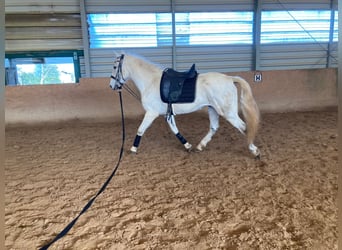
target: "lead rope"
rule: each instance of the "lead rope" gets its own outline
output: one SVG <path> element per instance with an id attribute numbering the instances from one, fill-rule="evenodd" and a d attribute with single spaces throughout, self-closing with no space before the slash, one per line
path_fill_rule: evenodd
<path id="1" fill-rule="evenodd" d="M 44 250 L 48 249 L 51 245 L 66 235 L 69 231 L 74 225 L 82 214 L 86 212 L 90 207 L 98 196 L 103 192 L 115 174 L 120 164 L 123 155 L 125 138 L 125 132 L 124 115 L 122 98 L 121 89 L 119 90 L 120 104 L 121 111 L 122 129 L 122 143 L 120 151 L 119 158 L 115 167 L 111 174 L 107 180 L 102 186 L 95 196 L 89 200 L 77 217 L 72 220 L 51 242 L 40 248 L 40 250 Z"/>

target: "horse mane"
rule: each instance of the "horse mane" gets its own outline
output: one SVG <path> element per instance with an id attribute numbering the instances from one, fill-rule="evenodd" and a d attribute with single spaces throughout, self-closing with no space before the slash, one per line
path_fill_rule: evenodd
<path id="1" fill-rule="evenodd" d="M 139 62 L 139 67 L 145 68 L 148 72 L 149 71 L 163 70 L 164 67 L 162 65 L 155 63 L 143 56 L 135 54 L 131 52 L 123 52 L 122 54 L 129 56 L 135 59 Z"/>

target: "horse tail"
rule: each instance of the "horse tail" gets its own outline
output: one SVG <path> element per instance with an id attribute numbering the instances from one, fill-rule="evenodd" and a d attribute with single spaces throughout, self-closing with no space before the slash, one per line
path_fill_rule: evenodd
<path id="1" fill-rule="evenodd" d="M 247 140 L 248 144 L 252 144 L 258 130 L 260 119 L 260 112 L 258 107 L 253 96 L 252 91 L 248 82 L 242 78 L 237 76 L 232 77 L 232 78 L 235 83 L 239 83 L 239 84 L 241 88 L 241 96 L 240 101 L 242 113 L 244 117 L 247 127 Z"/>

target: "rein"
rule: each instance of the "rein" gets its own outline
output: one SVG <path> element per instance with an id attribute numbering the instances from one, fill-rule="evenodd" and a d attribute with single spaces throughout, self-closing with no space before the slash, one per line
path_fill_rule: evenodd
<path id="1" fill-rule="evenodd" d="M 123 155 L 125 138 L 125 132 L 124 115 L 122 97 L 121 91 L 117 91 L 119 92 L 120 102 L 121 113 L 122 129 L 122 142 L 118 160 L 114 169 L 109 177 L 96 194 L 93 198 L 91 198 L 78 215 L 78 216 L 73 219 L 52 241 L 40 248 L 40 250 L 44 250 L 48 249 L 51 245 L 66 235 L 74 225 L 82 214 L 86 212 L 91 206 L 95 200 L 106 188 L 115 174 L 118 169 Z"/>
<path id="2" fill-rule="evenodd" d="M 125 84 L 125 85 L 122 86 L 126 91 L 136 99 L 139 101 L 140 101 L 140 98 L 139 93 L 138 95 L 135 91 Z"/>

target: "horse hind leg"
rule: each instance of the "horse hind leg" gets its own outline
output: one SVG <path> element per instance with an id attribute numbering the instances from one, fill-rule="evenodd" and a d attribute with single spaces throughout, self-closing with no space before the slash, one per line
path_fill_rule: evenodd
<path id="1" fill-rule="evenodd" d="M 245 134 L 246 130 L 246 123 L 239 117 L 237 113 L 236 114 L 236 115 L 231 114 L 226 117 L 227 120 L 236 128 L 243 134 Z M 258 159 L 260 159 L 260 150 L 254 145 L 252 140 L 248 141 L 248 148 L 250 152 L 251 153 Z"/>
<path id="2" fill-rule="evenodd" d="M 210 122 L 210 127 L 208 132 L 203 138 L 197 146 L 196 148 L 198 151 L 202 151 L 211 140 L 212 138 L 215 134 L 219 127 L 219 115 L 214 108 L 209 106 L 208 109 L 209 118 Z"/>
<path id="3" fill-rule="evenodd" d="M 239 117 L 237 111 L 236 114 L 231 113 L 226 116 L 225 117 L 228 122 L 229 122 L 243 134 L 245 134 L 246 129 L 246 125 L 244 121 Z"/>

